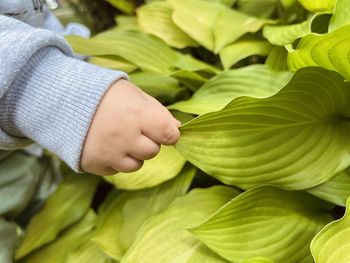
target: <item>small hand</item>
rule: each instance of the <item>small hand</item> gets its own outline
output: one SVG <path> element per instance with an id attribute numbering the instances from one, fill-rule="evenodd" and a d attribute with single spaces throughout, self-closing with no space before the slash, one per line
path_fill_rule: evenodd
<path id="1" fill-rule="evenodd" d="M 148 95 L 131 83 L 125 80 L 119 80 L 108 90 L 101 102 L 93 119 L 83 148 L 80 166 L 83 171 L 99 175 L 110 175 L 118 172 L 130 172 L 135 171 L 141 168 L 144 160 L 150 159 L 156 156 L 160 149 L 161 144 L 168 145 L 172 145 L 176 143 L 180 136 L 179 127 L 181 123 L 172 116 L 168 110 L 155 99 Z"/>

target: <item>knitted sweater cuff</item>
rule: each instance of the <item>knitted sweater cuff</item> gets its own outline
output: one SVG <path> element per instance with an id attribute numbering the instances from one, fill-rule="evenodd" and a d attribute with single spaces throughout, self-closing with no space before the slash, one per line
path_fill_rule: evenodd
<path id="1" fill-rule="evenodd" d="M 76 171 L 80 172 L 80 159 L 82 150 L 91 122 L 99 104 L 109 87 L 120 78 L 129 79 L 124 72 L 104 69 L 66 56 L 59 49 L 52 47 L 47 47 L 40 50 L 34 55 L 23 69 L 0 102 L 0 128 L 14 139 L 22 140 L 28 138 L 56 154 Z"/>

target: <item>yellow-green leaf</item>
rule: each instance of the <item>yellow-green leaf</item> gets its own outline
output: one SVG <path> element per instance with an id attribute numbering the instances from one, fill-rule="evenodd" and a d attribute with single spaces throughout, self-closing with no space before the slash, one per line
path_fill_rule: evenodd
<path id="1" fill-rule="evenodd" d="M 200 225 L 190 230 L 191 232 L 215 252 L 232 262 L 241 262 L 247 259 L 255 257 L 265 257 L 273 260 L 277 262 L 292 263 L 298 262 L 303 263 L 311 262 L 311 254 L 309 249 L 309 245 L 312 239 L 320 230 L 326 224 L 331 221 L 331 216 L 326 212 L 332 208 L 326 203 L 304 192 L 290 192 L 277 188 L 267 186 L 251 189 L 241 194 L 215 212 L 209 219 Z"/>
<path id="2" fill-rule="evenodd" d="M 128 14 L 132 14 L 135 8 L 134 3 L 133 1 L 123 0 L 105 0 L 118 9 Z"/>
<path id="3" fill-rule="evenodd" d="M 299 43 L 296 50 L 289 48 L 288 62 L 289 66 L 293 71 L 303 67 L 314 66 L 319 66 L 327 69 L 336 71 L 349 81 L 350 79 L 350 64 L 348 58 L 348 53 L 350 49 L 350 25 L 346 25 L 330 33 L 322 35 L 318 34 L 310 34 L 304 37 Z"/>
<path id="4" fill-rule="evenodd" d="M 124 71 L 128 73 L 132 72 L 132 71 L 136 70 L 137 67 L 126 61 L 125 60 L 115 56 L 94 56 L 96 57 L 91 57 L 89 60 L 89 62 L 102 67 L 118 70 Z"/>
<path id="5" fill-rule="evenodd" d="M 306 190 L 310 193 L 320 198 L 328 201 L 334 204 L 345 207 L 347 198 L 350 196 L 350 170 L 345 170 L 340 173 L 324 183 L 316 186 Z"/>
<path id="6" fill-rule="evenodd" d="M 166 2 L 155 2 L 150 4 L 143 6 L 137 10 L 137 16 L 140 27 L 144 32 L 152 34 L 159 37 L 164 41 L 170 46 L 178 48 L 182 48 L 190 46 L 198 46 L 198 43 L 196 42 L 175 25 L 172 19 L 172 10 L 170 5 Z"/>
<path id="7" fill-rule="evenodd" d="M 60 263 L 65 262 L 69 254 L 73 253 L 75 251 L 84 243 L 91 238 L 96 219 L 96 215 L 91 209 L 84 217 L 83 219 L 72 226 L 63 232 L 57 239 L 43 247 L 33 252 L 22 260 L 26 263 L 41 263 L 45 262 L 56 263 Z"/>
<path id="8" fill-rule="evenodd" d="M 238 97 L 243 96 L 249 96 L 259 98 L 268 97 L 276 93 L 287 83 L 291 76 L 290 72 L 277 72 L 269 69 L 265 66 L 261 65 L 253 65 L 243 68 L 227 71 L 219 74 L 211 79 L 200 88 L 189 100 L 181 101 L 169 106 L 168 108 L 199 115 L 219 110 L 225 107 L 229 102 Z"/>
<path id="9" fill-rule="evenodd" d="M 186 193 L 191 183 L 195 173 L 195 168 L 189 165 L 185 167 L 183 171 L 175 178 L 158 186 L 148 189 L 136 191 L 131 191 L 118 195 L 118 192 L 111 195 L 99 213 L 98 226 L 96 233 L 93 240 L 104 252 L 113 258 L 119 260 L 134 241 L 137 231 L 148 218 L 162 211 L 177 197 Z"/>
<path id="10" fill-rule="evenodd" d="M 350 245 L 349 235 L 350 227 L 350 218 L 349 214 L 350 206 L 350 199 L 348 199 L 346 206 L 346 212 L 344 216 L 340 219 L 332 222 L 322 229 L 313 240 L 311 244 L 311 251 L 315 262 L 320 263 L 346 263 L 350 261 L 350 255 L 349 251 Z"/>
<path id="11" fill-rule="evenodd" d="M 330 22 L 329 26 L 329 30 L 330 32 L 335 30 L 341 27 L 342 26 L 350 23 L 350 2 L 347 0 L 336 0 L 336 3 L 333 15 Z"/>
<path id="12" fill-rule="evenodd" d="M 288 70 L 287 57 L 288 53 L 286 49 L 283 47 L 278 46 L 274 46 L 271 50 L 266 60 L 265 64 L 270 68 L 274 70 L 280 71 L 284 71 Z"/>
<path id="13" fill-rule="evenodd" d="M 111 55 L 120 57 L 146 71 L 156 73 L 170 73 L 173 66 L 179 58 L 178 54 L 169 47 L 163 42 L 157 38 L 138 32 L 127 31 L 125 32 L 112 32 L 108 34 L 101 35 L 91 39 L 86 39 L 74 36 L 66 37 L 75 51 L 80 54 L 96 56 L 107 55 Z"/>
<path id="14" fill-rule="evenodd" d="M 348 135 L 350 131 L 350 86 L 339 74 L 320 68 L 305 68 L 296 72 L 289 83 L 280 91 L 271 97 L 261 99 L 246 97 L 240 97 L 234 100 L 222 110 L 202 115 L 187 123 L 181 127 L 181 137 L 176 146 L 177 150 L 196 166 L 225 183 L 239 186 L 245 189 L 261 184 L 273 184 L 290 189 L 306 189 L 326 181 L 350 165 L 350 139 Z"/>
<path id="15" fill-rule="evenodd" d="M 268 55 L 270 51 L 272 46 L 266 41 L 256 40 L 242 40 L 237 42 L 222 49 L 220 53 L 220 58 L 225 69 L 228 69 L 239 61 L 243 59 L 253 55 L 266 56 Z"/>
<path id="16" fill-rule="evenodd" d="M 173 101 L 178 98 L 182 95 L 186 95 L 186 89 L 180 86 L 179 81 L 173 77 L 169 76 L 165 76 L 157 75 L 152 74 L 143 72 L 136 72 L 129 75 L 132 82 L 139 87 L 148 94 L 154 97 L 158 100 L 163 103 L 168 103 Z"/>
<path id="17" fill-rule="evenodd" d="M 232 188 L 221 186 L 216 186 L 208 189 L 195 189 L 185 196 L 177 198 L 165 211 L 147 220 L 139 231 L 135 241 L 121 261 L 123 263 L 133 263 L 137 262 L 150 263 L 162 263 L 166 262 L 179 263 L 186 263 L 190 262 L 195 263 L 207 262 L 214 263 L 222 263 L 226 262 L 214 254 L 214 258 L 210 258 L 211 253 L 206 248 L 202 246 L 200 242 L 186 230 L 201 223 L 220 207 L 237 195 L 238 191 Z M 199 249 L 209 257 L 204 261 L 199 261 L 192 257 L 194 254 L 203 259 L 201 253 L 196 253 Z"/>
<path id="18" fill-rule="evenodd" d="M 69 255 L 68 255 L 67 259 L 64 263 L 111 263 L 115 262 L 115 261 L 102 252 L 95 243 L 90 240 L 88 240 L 83 244 L 75 251 Z"/>
<path id="19" fill-rule="evenodd" d="M 336 0 L 298 0 L 302 5 L 304 8 L 311 12 L 315 12 L 313 13 L 320 12 L 332 12 L 335 6 Z"/>
<path id="20" fill-rule="evenodd" d="M 162 146 L 160 151 L 158 155 L 151 160 L 146 161 L 141 169 L 135 172 L 131 173 L 119 173 L 113 176 L 106 177 L 106 179 L 114 184 L 117 188 L 133 190 L 151 187 L 161 184 L 163 182 L 173 178 L 180 172 L 184 165 L 187 160 L 179 154 L 172 146 Z"/>
<path id="21" fill-rule="evenodd" d="M 33 217 L 26 229 L 24 237 L 19 247 L 16 252 L 16 258 L 21 258 L 36 249 L 46 244 L 55 239 L 60 232 L 83 217 L 88 210 L 98 182 L 98 177 L 86 175 L 82 176 L 76 175 L 70 175 L 65 178 L 56 191 L 47 201 L 43 209 Z"/>
<path id="22" fill-rule="evenodd" d="M 173 22 L 192 38 L 209 50 L 218 53 L 221 49 L 237 40 L 241 36 L 249 32 L 255 32 L 259 30 L 266 21 L 253 17 L 244 14 L 231 9 L 224 5 L 217 2 L 198 0 L 168 0 L 174 10 L 173 17 Z"/>

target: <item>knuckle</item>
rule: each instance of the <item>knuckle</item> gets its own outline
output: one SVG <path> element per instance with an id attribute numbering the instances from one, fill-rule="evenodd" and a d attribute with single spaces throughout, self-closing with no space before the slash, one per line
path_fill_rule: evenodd
<path id="1" fill-rule="evenodd" d="M 178 141 L 180 134 L 179 130 L 171 125 L 169 125 L 163 130 L 162 143 L 163 144 L 174 144 Z"/>
<path id="2" fill-rule="evenodd" d="M 152 147 L 151 146 L 147 153 L 147 159 L 151 159 L 155 157 L 159 152 L 160 150 L 160 146 L 158 145 L 156 145 Z"/>
<path id="3" fill-rule="evenodd" d="M 125 160 L 123 164 L 120 168 L 119 171 L 125 173 L 129 173 L 134 172 L 140 169 L 143 165 L 143 161 L 135 160 L 137 159 L 131 160 L 133 159 L 127 159 L 129 160 Z"/>

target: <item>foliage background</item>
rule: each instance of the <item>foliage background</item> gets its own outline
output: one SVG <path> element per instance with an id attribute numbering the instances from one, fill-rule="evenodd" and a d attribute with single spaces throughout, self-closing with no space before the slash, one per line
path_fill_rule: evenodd
<path id="1" fill-rule="evenodd" d="M 108 0 L 118 11 L 116 18 L 117 25 L 89 39 L 74 37 L 67 38 L 77 53 L 90 56 L 91 63 L 128 72 L 131 80 L 165 105 L 182 121 L 181 138 L 176 147 L 162 147 L 159 156 L 147 162 L 140 171 L 129 174 L 120 173 L 103 179 L 90 175 L 76 175 L 63 167 L 64 179 L 54 194 L 49 197 L 43 209 L 28 221 L 19 222 L 17 228 L 6 221 L 0 221 L 1 236 L 19 237 L 20 243 L 15 252 L 17 262 L 131 262 L 213 263 L 220 262 L 346 262 L 350 260 L 348 232 L 348 212 L 343 216 L 350 191 L 349 164 L 350 70 L 349 63 L 350 31 L 350 4 L 344 0 L 258 0 L 187 0 L 147 1 L 144 5 L 124 0 Z M 6 240 L 0 246 L 7 248 L 8 254 L 0 254 L 1 262 L 9 262 L 16 242 Z M 36 165 L 35 161 L 26 159 L 27 166 L 16 172 L 21 176 Z M 29 158 L 19 155 L 15 158 Z"/>

